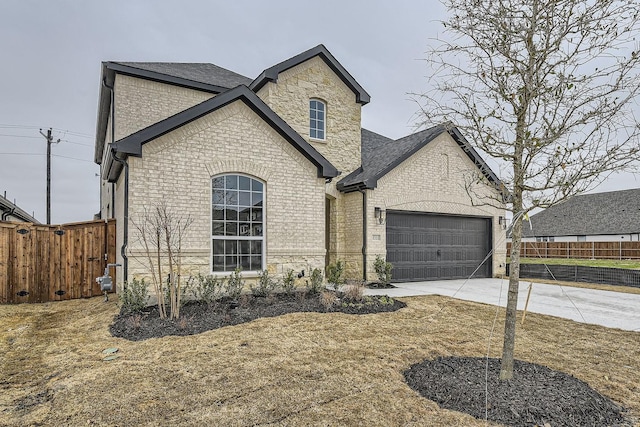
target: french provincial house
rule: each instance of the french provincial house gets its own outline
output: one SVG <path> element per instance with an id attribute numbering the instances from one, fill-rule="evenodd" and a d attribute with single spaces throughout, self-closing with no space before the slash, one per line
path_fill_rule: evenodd
<path id="1" fill-rule="evenodd" d="M 145 209 L 162 201 L 175 212 L 188 213 L 194 220 L 183 241 L 184 270 L 226 276 L 238 266 L 248 278 L 265 269 L 278 275 L 290 269 L 303 273 L 339 260 L 345 261 L 347 278 L 375 280 L 373 264 L 378 254 L 394 264 L 394 280 L 407 281 L 467 277 L 492 252 L 476 275 L 488 277 L 504 270 L 504 231 L 498 223 L 504 209 L 473 204 L 464 184 L 465 176 L 481 176 L 475 192 L 498 198 L 499 180 L 455 127 L 441 125 L 395 140 L 361 128 L 361 108 L 371 101 L 368 93 L 322 44 L 268 68 L 253 80 L 212 64 L 103 62 L 94 161 L 101 165 L 101 218 L 117 218 L 117 243 L 124 268 L 123 279 L 149 273 L 139 261 L 142 247 L 134 222 L 140 220 Z"/>

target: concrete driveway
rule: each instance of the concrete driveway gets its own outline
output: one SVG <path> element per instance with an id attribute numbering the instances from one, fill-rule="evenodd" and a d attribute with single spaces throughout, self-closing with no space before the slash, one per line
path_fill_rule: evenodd
<path id="1" fill-rule="evenodd" d="M 640 294 L 631 294 L 607 291 L 534 283 L 527 311 L 560 317 L 583 323 L 595 324 L 607 327 L 640 332 Z M 456 280 L 398 283 L 394 289 L 366 289 L 365 294 L 369 295 L 384 294 L 394 297 L 429 295 L 434 294 L 505 307 L 507 298 L 508 279 L 484 279 Z M 521 281 L 518 300 L 518 309 L 523 311 L 530 282 Z"/>

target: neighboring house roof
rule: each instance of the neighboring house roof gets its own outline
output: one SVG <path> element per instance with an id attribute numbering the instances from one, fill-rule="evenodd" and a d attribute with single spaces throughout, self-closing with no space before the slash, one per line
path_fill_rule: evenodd
<path id="1" fill-rule="evenodd" d="M 268 82 L 276 82 L 280 73 L 296 66 L 316 56 L 322 59 L 336 74 L 356 95 L 356 102 L 363 105 L 370 102 L 370 96 L 326 48 L 321 44 L 315 47 L 282 62 L 264 70 L 251 84 L 250 89 L 256 92 Z"/>
<path id="2" fill-rule="evenodd" d="M 632 234 L 640 233 L 640 189 L 577 195 L 563 202 L 530 216 L 530 225 L 526 220 L 523 224 L 523 237 L 549 236 L 598 235 Z"/>
<path id="3" fill-rule="evenodd" d="M 30 215 L 25 211 L 17 206 L 16 204 L 11 202 L 3 196 L 0 196 L 0 220 L 7 221 L 9 216 L 19 219 L 21 221 L 28 222 L 36 224 L 41 224 L 34 217 Z"/>
<path id="4" fill-rule="evenodd" d="M 243 102 L 318 168 L 318 177 L 331 178 L 340 175 L 335 167 L 261 100 L 258 96 L 247 87 L 240 85 L 217 96 L 136 132 L 114 143 L 112 149 L 108 156 L 106 172 L 110 181 L 116 180 L 122 167 L 113 157 L 113 153 L 140 157 L 142 153 L 142 145 L 227 105 L 238 100 Z"/>
<path id="5" fill-rule="evenodd" d="M 419 132 L 394 140 L 365 129 L 361 130 L 361 146 L 362 166 L 345 177 L 337 184 L 337 188 L 344 192 L 349 192 L 364 188 L 373 190 L 377 185 L 377 181 L 444 132 L 448 132 L 460 147 L 489 180 L 499 189 L 503 188 L 502 183 L 474 149 L 469 144 L 456 128 L 448 124 L 441 124 Z"/>
<path id="6" fill-rule="evenodd" d="M 94 162 L 101 164 L 107 129 L 107 124 L 110 111 L 111 99 L 110 90 L 104 86 L 113 87 L 116 73 L 179 86 L 216 94 L 226 91 L 241 84 L 248 85 L 253 81 L 249 78 L 213 64 L 203 63 L 161 63 L 139 62 L 102 62 L 102 69 L 103 84 L 100 91 L 96 132 L 97 137 L 94 155 Z"/>

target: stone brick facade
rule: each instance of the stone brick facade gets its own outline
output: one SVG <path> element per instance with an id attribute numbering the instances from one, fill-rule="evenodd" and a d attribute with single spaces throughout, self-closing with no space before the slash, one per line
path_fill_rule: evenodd
<path id="1" fill-rule="evenodd" d="M 359 167 L 360 159 L 361 105 L 357 103 L 353 91 L 317 56 L 305 62 L 281 73 L 276 82 L 269 82 L 257 93 L 265 102 L 272 109 L 324 156 L 345 175 Z M 310 99 L 318 99 L 326 103 L 326 137 L 324 141 L 309 138 L 309 103 Z"/>
<path id="2" fill-rule="evenodd" d="M 474 187 L 473 201 L 464 184 L 477 176 L 478 169 L 446 131 L 395 168 L 378 181 L 378 187 L 374 190 L 368 190 L 367 220 L 368 230 L 367 277 L 372 280 L 376 278 L 373 265 L 377 254 L 385 258 L 386 252 L 386 240 L 385 225 L 380 225 L 374 217 L 374 207 L 380 207 L 384 210 L 399 210 L 486 217 L 492 218 L 493 240 L 493 274 L 501 274 L 505 272 L 506 240 L 505 232 L 498 223 L 499 216 L 504 216 L 504 208 L 482 205 L 485 196 L 499 199 L 498 191 L 484 183 Z"/>
<path id="3" fill-rule="evenodd" d="M 264 182 L 264 240 L 266 244 L 264 265 L 272 274 L 281 275 L 289 269 L 308 273 L 314 268 L 324 269 L 325 263 L 340 260 L 346 262 L 346 277 L 354 279 L 363 279 L 363 208 L 366 215 L 366 279 L 375 280 L 373 265 L 376 255 L 384 256 L 386 252 L 385 226 L 378 224 L 374 216 L 374 208 L 493 217 L 494 273 L 504 271 L 504 233 L 496 222 L 502 210 L 485 206 L 474 207 L 463 185 L 467 176 L 478 170 L 447 133 L 441 135 L 379 180 L 377 189 L 344 193 L 337 190 L 336 183 L 361 165 L 361 108 L 354 93 L 323 60 L 316 56 L 280 73 L 276 81 L 266 83 L 257 93 L 266 104 L 342 173 L 331 181 L 318 177 L 318 169 L 287 140 L 244 103 L 238 100 L 143 144 L 141 157 L 129 157 L 129 223 L 128 240 L 129 278 L 150 275 L 139 233 L 135 226 L 146 210 L 163 201 L 177 215 L 189 215 L 193 221 L 183 241 L 183 274 L 211 273 L 212 243 L 212 176 L 229 173 L 246 175 Z M 117 140 L 211 98 L 213 94 L 163 83 L 117 74 L 115 82 L 116 134 Z M 114 184 L 103 182 L 101 188 L 101 210 L 103 217 L 115 217 L 117 221 L 118 262 L 123 262 L 119 252 L 124 240 L 124 172 Z M 309 99 L 319 99 L 326 103 L 326 138 L 322 141 L 309 138 Z M 495 196 L 496 190 L 482 184 L 480 191 Z M 112 140 L 108 123 L 107 142 Z"/>

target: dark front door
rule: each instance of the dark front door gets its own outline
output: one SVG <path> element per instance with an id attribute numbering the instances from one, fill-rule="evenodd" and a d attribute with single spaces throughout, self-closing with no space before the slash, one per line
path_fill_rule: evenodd
<path id="1" fill-rule="evenodd" d="M 478 268 L 473 277 L 492 277 L 491 256 L 481 265 L 491 249 L 491 223 L 490 218 L 453 216 L 423 213 L 395 211 L 387 213 L 386 228 L 387 260 L 393 264 L 393 281 L 398 282 L 466 278 Z"/>

